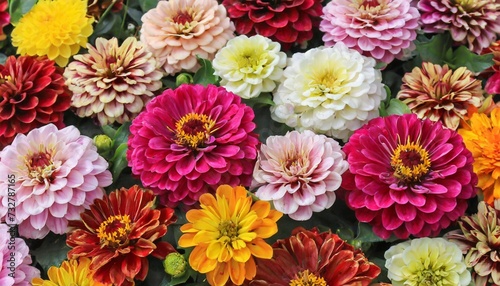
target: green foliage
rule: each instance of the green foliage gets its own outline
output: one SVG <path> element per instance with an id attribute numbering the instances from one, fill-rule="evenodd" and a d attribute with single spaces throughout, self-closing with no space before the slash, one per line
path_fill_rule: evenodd
<path id="1" fill-rule="evenodd" d="M 51 232 L 44 238 L 44 239 L 40 246 L 32 250 L 32 254 L 36 257 L 36 261 L 37 261 L 46 273 L 51 266 L 55 266 L 59 267 L 63 261 L 67 258 L 67 254 L 70 249 L 66 244 L 66 235 L 57 235 Z"/>
<path id="2" fill-rule="evenodd" d="M 9 13 L 11 17 L 11 23 L 15 25 L 20 19 L 20 18 L 30 10 L 36 2 L 36 0 L 10 0 L 9 3 Z"/>
<path id="3" fill-rule="evenodd" d="M 193 79 L 193 83 L 198 84 L 206 85 L 211 84 L 215 84 L 216 86 L 219 82 L 219 77 L 215 75 L 214 74 L 214 70 L 212 66 L 212 63 L 208 60 L 197 57 L 198 61 L 201 66 L 201 68 L 194 74 Z"/>

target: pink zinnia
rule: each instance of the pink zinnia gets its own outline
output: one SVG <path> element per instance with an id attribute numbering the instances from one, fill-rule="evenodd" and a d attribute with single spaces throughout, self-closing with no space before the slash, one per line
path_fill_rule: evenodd
<path id="1" fill-rule="evenodd" d="M 341 175 L 347 170 L 348 164 L 338 142 L 323 135 L 319 135 L 307 130 L 302 133 L 295 131 L 290 132 L 283 136 L 271 136 L 267 138 L 266 143 L 262 145 L 257 163 L 255 167 L 253 187 L 258 187 L 256 194 L 261 200 L 272 201 L 277 210 L 289 215 L 293 220 L 306 220 L 311 218 L 313 212 L 319 212 L 331 207 L 336 199 L 335 191 L 340 187 L 342 179 Z"/>
<path id="2" fill-rule="evenodd" d="M 4 34 L 3 29 L 4 27 L 10 24 L 10 15 L 8 11 L 9 5 L 8 0 L 0 0 L 0 41 L 4 40 L 8 37 L 6 36 L 8 35 Z"/>
<path id="3" fill-rule="evenodd" d="M 439 122 L 434 122 L 428 119 L 420 120 L 414 113 L 375 118 L 353 134 L 343 149 L 346 154 L 350 170 L 344 174 L 343 188 L 347 189 L 346 200 L 349 207 L 353 209 L 359 221 L 372 224 L 374 233 L 385 239 L 394 234 L 400 238 L 406 239 L 411 235 L 419 237 L 434 236 L 464 214 L 467 207 L 467 200 L 475 196 L 475 186 L 478 179 L 472 168 L 473 157 L 470 151 L 466 149 L 461 136 L 454 131 L 446 128 Z"/>
<path id="4" fill-rule="evenodd" d="M 139 175 L 143 184 L 161 196 L 162 203 L 172 206 L 182 203 L 192 206 L 204 192 L 214 191 L 221 184 L 249 186 L 251 182 L 253 170 L 257 155 L 258 137 L 253 131 L 256 126 L 252 121 L 254 117 L 253 110 L 241 102 L 241 98 L 221 87 L 185 84 L 175 89 L 168 89 L 161 95 L 153 99 L 132 123 L 130 130 L 131 134 L 128 143 L 127 158 L 134 174 Z"/>
<path id="5" fill-rule="evenodd" d="M 14 180 L 14 187 L 10 186 L 15 192 L 16 208 L 15 217 L 19 226 L 19 235 L 28 238 L 43 238 L 51 231 L 57 234 L 64 234 L 67 230 L 68 220 L 78 220 L 80 213 L 89 207 L 93 200 L 103 196 L 103 187 L 108 186 L 112 183 L 111 173 L 107 170 L 108 164 L 105 159 L 98 154 L 91 138 L 81 135 L 78 129 L 72 125 L 59 130 L 55 125 L 49 124 L 31 131 L 27 135 L 19 134 L 12 143 L 0 152 L 0 173 L 5 175 L 0 178 L 0 217 L 5 217 L 9 204 L 8 195 L 9 185 Z M 14 178 L 10 178 L 6 174 L 11 174 Z"/>
<path id="6" fill-rule="evenodd" d="M 400 59 L 405 55 L 405 50 L 414 48 L 412 43 L 416 38 L 419 26 L 418 21 L 420 15 L 417 9 L 411 6 L 410 1 L 404 0 L 336 0 L 328 3 L 323 9 L 323 19 L 320 25 L 319 29 L 324 32 L 323 40 L 326 46 L 332 46 L 338 42 L 342 42 L 347 46 L 356 50 L 365 55 L 386 63 L 390 63 L 396 58 Z"/>
<path id="7" fill-rule="evenodd" d="M 0 285 L 5 286 L 31 286 L 31 280 L 36 277 L 40 277 L 40 272 L 36 267 L 31 266 L 32 262 L 28 247 L 23 239 L 17 237 L 13 238 L 16 234 L 8 232 L 16 230 L 3 223 L 0 223 Z M 11 277 L 12 273 L 14 273 L 14 277 Z"/>

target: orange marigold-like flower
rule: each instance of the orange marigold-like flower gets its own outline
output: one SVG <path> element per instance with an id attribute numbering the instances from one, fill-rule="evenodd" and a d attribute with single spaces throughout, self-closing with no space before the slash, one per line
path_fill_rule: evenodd
<path id="1" fill-rule="evenodd" d="M 228 185 L 221 185 L 216 191 L 216 195 L 208 194 L 203 194 L 200 198 L 201 209 L 193 209 L 187 212 L 186 217 L 189 222 L 181 227 L 183 234 L 180 238 L 178 244 L 182 247 L 194 247 L 189 257 L 189 263 L 193 269 L 201 273 L 206 273 L 209 285 L 227 285 L 229 278 L 235 285 L 241 285 L 245 279 L 251 280 L 256 274 L 256 266 L 254 258 L 269 259 L 273 256 L 273 249 L 264 239 L 273 236 L 277 231 L 277 220 L 281 218 L 282 213 L 270 209 L 270 203 L 263 201 L 258 201 L 252 204 L 252 198 L 247 195 L 247 190 L 240 186 L 234 188 Z"/>
<path id="2" fill-rule="evenodd" d="M 68 259 L 74 259 L 80 257 L 87 257 L 92 259 L 90 270 L 95 271 L 94 279 L 100 282 L 121 286 L 134 285 L 134 279 L 144 280 L 148 272 L 148 256 L 150 255 L 163 260 L 167 254 L 176 251 L 171 244 L 160 240 L 167 232 L 167 226 L 176 221 L 173 208 L 164 208 L 154 209 L 155 197 L 152 191 L 140 189 L 137 185 L 128 189 L 122 188 L 101 199 L 96 199 L 89 209 L 81 213 L 81 221 L 70 221 L 69 225 L 74 228 L 68 235 L 66 244 L 72 248 L 68 253 Z"/>
<path id="3" fill-rule="evenodd" d="M 93 277 L 93 273 L 90 269 L 91 260 L 86 257 L 81 257 L 80 259 L 76 260 L 63 261 L 60 267 L 53 266 L 49 268 L 47 272 L 48 280 L 44 280 L 39 277 L 34 278 L 32 281 L 32 286 L 66 286 L 70 285 L 91 286 L 106 286 L 109 284 L 104 284 L 94 280 Z"/>
<path id="4" fill-rule="evenodd" d="M 453 130 L 458 128 L 461 119 L 467 114 L 467 110 L 469 106 L 480 107 L 483 100 L 481 81 L 475 79 L 472 73 L 463 66 L 453 71 L 447 65 L 441 66 L 428 62 L 424 62 L 421 67 L 415 67 L 410 73 L 406 73 L 402 79 L 403 83 L 397 97 L 409 106 L 412 112 L 417 114 L 420 119 L 427 118 L 433 121 L 440 121 L 447 127 Z"/>
<path id="5" fill-rule="evenodd" d="M 497 143 L 500 142 L 500 107 L 496 107 L 489 116 L 482 113 L 476 113 L 472 115 L 469 125 L 457 131 L 462 137 L 467 148 L 472 152 L 474 159 L 473 168 L 474 172 L 478 175 L 479 181 L 477 186 L 482 190 L 485 201 L 491 205 L 495 198 L 500 198 L 500 145 Z"/>

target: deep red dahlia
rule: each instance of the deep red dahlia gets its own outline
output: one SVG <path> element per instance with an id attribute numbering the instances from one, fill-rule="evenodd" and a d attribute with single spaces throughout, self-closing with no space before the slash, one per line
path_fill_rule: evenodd
<path id="1" fill-rule="evenodd" d="M 162 203 L 172 206 L 182 203 L 192 205 L 197 202 L 201 194 L 213 191 L 222 184 L 249 186 L 251 182 L 259 143 L 257 134 L 253 132 L 256 126 L 253 122 L 254 112 L 250 107 L 242 103 L 240 97 L 226 90 L 222 87 L 184 84 L 174 90 L 169 89 L 159 96 L 153 99 L 132 123 L 130 130 L 131 134 L 128 143 L 127 158 L 133 173 L 139 176 L 143 184 L 160 196 Z"/>
<path id="2" fill-rule="evenodd" d="M 418 237 L 435 236 L 443 229 L 463 215 L 467 207 L 467 200 L 475 196 L 475 186 L 478 180 L 472 166 L 473 158 L 471 152 L 466 149 L 462 137 L 454 131 L 446 128 L 439 122 L 434 122 L 428 119 L 420 120 L 415 113 L 376 118 L 370 121 L 366 125 L 354 132 L 343 149 L 346 154 L 350 167 L 343 177 L 343 187 L 347 190 L 346 201 L 349 207 L 354 210 L 359 221 L 372 224 L 374 233 L 385 239 L 394 234 L 400 238 L 406 239 L 411 235 Z"/>
<path id="3" fill-rule="evenodd" d="M 321 20 L 322 10 L 321 0 L 275 0 L 271 1 L 261 0 L 223 0 L 222 4 L 225 6 L 231 19 L 235 23 L 236 33 L 243 34 L 249 36 L 259 34 L 280 43 L 285 50 L 295 44 L 299 44 L 312 39 L 314 30 L 318 27 Z"/>
<path id="4" fill-rule="evenodd" d="M 55 66 L 53 61 L 43 58 L 28 56 L 20 56 L 17 58 L 11 55 L 6 61 L 4 65 L 0 65 L 0 149 L 11 143 L 15 136 L 19 133 L 25 134 L 31 130 L 40 127 L 49 123 L 53 123 L 59 128 L 64 127 L 63 121 L 63 112 L 67 110 L 70 106 L 71 96 L 65 84 L 61 69 Z"/>
<path id="5" fill-rule="evenodd" d="M 92 259 L 90 270 L 95 271 L 94 278 L 102 283 L 117 285 L 134 285 L 134 279 L 144 280 L 148 272 L 148 256 L 150 255 L 163 260 L 167 254 L 175 251 L 174 247 L 168 243 L 160 240 L 166 233 L 168 225 L 176 221 L 173 209 L 167 208 L 154 209 L 155 197 L 152 191 L 140 189 L 137 185 L 128 189 L 122 188 L 111 193 L 103 199 L 96 199 L 89 209 L 81 213 L 81 221 L 70 221 L 69 226 L 74 228 L 69 232 L 66 244 L 72 248 L 68 253 L 68 259 L 74 259 L 80 257 L 87 257 Z"/>
<path id="6" fill-rule="evenodd" d="M 321 233 L 315 228 L 308 230 L 298 227 L 292 232 L 292 236 L 286 239 L 278 240 L 273 246 L 273 259 L 256 259 L 257 273 L 254 279 L 247 284 L 254 286 L 321 285 L 338 286 L 366 286 L 382 272 L 378 266 L 368 260 L 360 250 L 347 243 L 337 235 L 330 232 Z"/>

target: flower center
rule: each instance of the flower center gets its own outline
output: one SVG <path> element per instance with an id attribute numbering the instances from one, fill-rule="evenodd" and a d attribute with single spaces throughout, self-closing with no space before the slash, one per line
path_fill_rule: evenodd
<path id="1" fill-rule="evenodd" d="M 405 145 L 399 144 L 395 150 L 391 158 L 391 165 L 394 171 L 394 176 L 404 182 L 409 183 L 417 181 L 428 172 L 431 165 L 428 152 L 419 144 L 414 142 L 410 142 L 409 137 Z"/>
<path id="2" fill-rule="evenodd" d="M 7 82 L 12 82 L 12 77 L 9 75 L 0 75 L 0 84 L 3 84 Z"/>
<path id="3" fill-rule="evenodd" d="M 192 17 L 186 12 L 182 12 L 178 14 L 173 18 L 173 21 L 178 24 L 182 24 L 183 25 L 192 21 Z"/>
<path id="4" fill-rule="evenodd" d="M 319 277 L 308 271 L 310 270 L 305 270 L 296 275 L 298 277 L 290 281 L 289 286 L 326 286 L 327 284 L 325 280 L 321 277 Z"/>
<path id="5" fill-rule="evenodd" d="M 235 223 L 231 220 L 224 220 L 226 221 L 221 221 L 218 228 L 220 233 L 220 236 L 223 237 L 225 236 L 231 239 L 233 239 L 237 237 L 238 235 L 238 227 L 236 223 Z"/>
<path id="6" fill-rule="evenodd" d="M 45 152 L 37 153 L 30 157 L 26 164 L 28 168 L 29 172 L 29 177 L 38 181 L 43 182 L 47 180 L 50 181 L 54 172 L 58 168 L 58 164 L 54 164 L 52 160 L 52 154 Z"/>
<path id="7" fill-rule="evenodd" d="M 180 120 L 176 122 L 176 143 L 194 149 L 201 146 L 209 139 L 215 125 L 215 121 L 214 121 L 208 116 L 204 114 L 193 113 L 189 113 L 184 115 Z"/>
<path id="8" fill-rule="evenodd" d="M 472 12 L 476 10 L 477 10 L 477 6 L 479 3 L 477 2 L 483 2 L 485 1 L 469 0 L 454 0 L 455 4 L 456 7 L 463 13 Z"/>
<path id="9" fill-rule="evenodd" d="M 418 283 L 414 284 L 414 285 L 421 286 L 426 286 L 441 285 L 444 277 L 442 276 L 448 276 L 449 272 L 444 269 L 439 269 L 435 270 L 431 269 L 425 269 L 423 270 L 418 272 L 414 278 L 414 281 Z"/>
<path id="10" fill-rule="evenodd" d="M 129 215 L 116 215 L 110 216 L 107 220 L 102 222 L 99 227 L 96 231 L 102 245 L 114 247 L 117 247 L 122 244 L 126 241 L 131 230 L 131 223 Z"/>
<path id="11" fill-rule="evenodd" d="M 197 12 L 192 9 L 193 8 L 188 8 L 187 11 L 181 11 L 176 14 L 176 15 L 169 19 L 169 21 L 173 26 L 174 27 L 177 34 L 180 35 L 184 34 L 185 35 L 190 34 L 193 29 L 197 26 L 198 22 L 197 20 L 196 22 L 197 16 Z"/>

